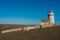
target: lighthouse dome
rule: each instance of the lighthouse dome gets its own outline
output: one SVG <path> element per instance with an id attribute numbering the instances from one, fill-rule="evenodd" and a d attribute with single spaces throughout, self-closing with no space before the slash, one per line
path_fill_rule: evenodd
<path id="1" fill-rule="evenodd" d="M 48 15 L 50 16 L 54 15 L 54 14 L 53 10 L 50 10 Z"/>

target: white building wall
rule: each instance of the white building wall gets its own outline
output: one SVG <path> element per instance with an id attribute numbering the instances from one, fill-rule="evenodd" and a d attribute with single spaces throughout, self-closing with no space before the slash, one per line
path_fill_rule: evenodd
<path id="1" fill-rule="evenodd" d="M 50 16 L 49 20 L 50 18 L 50 23 L 54 24 L 55 23 L 54 20 L 54 16 Z"/>

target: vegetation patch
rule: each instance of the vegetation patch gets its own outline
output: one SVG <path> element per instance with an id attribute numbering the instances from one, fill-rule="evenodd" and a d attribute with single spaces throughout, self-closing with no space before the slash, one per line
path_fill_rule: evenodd
<path id="1" fill-rule="evenodd" d="M 28 31 L 24 31 L 14 32 L 2 34 L 0 34 L 0 40 L 60 40 L 60 26 L 55 26 L 57 27 L 46 28 L 36 29 Z"/>

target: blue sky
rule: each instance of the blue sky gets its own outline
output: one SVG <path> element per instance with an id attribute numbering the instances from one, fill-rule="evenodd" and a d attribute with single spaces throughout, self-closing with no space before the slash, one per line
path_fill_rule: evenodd
<path id="1" fill-rule="evenodd" d="M 55 21 L 56 23 L 60 23 L 60 17 L 59 19 L 60 15 L 60 0 L 0 0 L 0 24 L 40 24 L 40 20 L 43 19 L 47 18 L 46 19 L 48 18 L 47 14 L 48 16 L 48 11 L 52 9 L 54 12 L 55 17 Z"/>

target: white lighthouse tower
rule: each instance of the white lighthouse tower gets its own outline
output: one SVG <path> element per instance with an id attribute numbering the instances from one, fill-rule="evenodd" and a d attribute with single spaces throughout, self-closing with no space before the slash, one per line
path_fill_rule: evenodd
<path id="1" fill-rule="evenodd" d="M 54 25 L 55 24 L 54 17 L 54 12 L 51 10 L 50 10 L 48 15 L 49 23 Z"/>
<path id="2" fill-rule="evenodd" d="M 48 13 L 48 19 L 45 19 L 41 20 L 40 28 L 41 27 L 42 28 L 46 27 L 50 27 L 54 26 L 55 23 L 54 18 L 54 13 L 51 9 Z"/>

